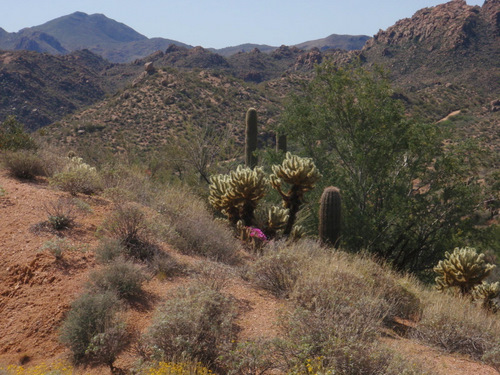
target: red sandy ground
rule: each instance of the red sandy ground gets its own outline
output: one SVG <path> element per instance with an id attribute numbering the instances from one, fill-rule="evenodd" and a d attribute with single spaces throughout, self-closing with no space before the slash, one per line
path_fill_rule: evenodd
<path id="1" fill-rule="evenodd" d="M 45 231 L 34 231 L 33 227 L 47 219 L 44 205 L 61 197 L 67 197 L 66 193 L 52 190 L 43 179 L 35 182 L 21 182 L 8 176 L 5 170 L 0 171 L 0 366 L 19 364 L 22 359 L 29 361 L 25 366 L 68 360 L 70 352 L 58 342 L 58 328 L 71 303 L 81 291 L 90 271 L 97 266 L 92 251 L 98 242 L 96 231 L 112 209 L 112 203 L 101 198 L 89 197 L 78 197 L 91 206 L 92 212 L 78 212 L 75 228 L 62 231 L 64 237 L 78 249 L 64 253 L 62 260 L 57 260 L 47 250 L 39 251 L 45 242 L 54 238 L 56 234 Z M 232 277 L 222 290 L 237 299 L 241 311 L 237 321 L 240 327 L 239 340 L 277 336 L 278 330 L 274 323 L 279 311 L 286 308 L 286 303 L 254 288 L 240 278 Z M 421 344 L 395 336 L 382 338 L 382 342 L 439 374 L 474 375 L 482 374 L 487 375 L 499 373 L 492 368 L 460 356 L 448 355 Z M 151 303 L 148 307 L 128 309 L 127 321 L 134 331 L 140 333 L 148 327 L 155 309 L 164 300 L 166 292 L 188 281 L 185 277 L 162 281 L 154 277 L 143 287 Z M 138 357 L 132 349 L 120 356 L 114 365 L 124 369 L 132 367 Z M 192 263 L 200 260 L 178 254 L 166 244 L 162 244 L 164 250 L 186 262 Z M 105 368 L 77 369 L 76 373 L 87 374 L 106 374 L 110 371 Z"/>

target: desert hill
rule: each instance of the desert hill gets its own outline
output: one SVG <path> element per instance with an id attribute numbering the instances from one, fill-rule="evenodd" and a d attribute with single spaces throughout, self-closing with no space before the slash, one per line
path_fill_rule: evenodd
<path id="1" fill-rule="evenodd" d="M 0 263 L 0 311 L 5 319 L 0 320 L 0 369 L 10 366 L 69 368 L 70 352 L 59 340 L 61 326 L 74 300 L 88 290 L 92 276 L 106 268 L 110 263 L 103 263 L 103 248 L 107 242 L 102 237 L 110 219 L 125 202 L 116 196 L 117 187 L 111 187 L 108 193 L 91 196 L 80 195 L 73 196 L 50 187 L 44 177 L 30 182 L 13 179 L 5 169 L 0 169 L 0 213 L 2 220 L 9 218 L 0 228 L 0 239 L 3 254 Z M 171 260 L 161 268 L 170 273 L 155 274 L 139 260 L 135 265 L 148 275 L 141 287 L 141 298 L 125 303 L 121 316 L 134 341 L 113 363 L 121 373 L 137 373 L 142 351 L 136 340 L 147 332 L 157 315 L 157 308 L 171 299 L 176 288 L 201 282 L 228 296 L 237 308 L 235 340 L 242 343 L 261 342 L 285 335 L 281 327 L 275 323 L 282 314 L 293 311 L 295 300 L 278 297 L 245 276 L 265 258 L 244 248 L 233 238 L 235 251 L 242 263 L 233 264 L 213 261 L 183 246 L 177 241 L 166 240 L 158 231 L 166 217 L 140 204 L 149 221 L 155 222 L 156 250 Z M 466 355 L 450 354 L 419 341 L 408 334 L 418 322 L 404 319 L 378 329 L 374 347 L 401 355 L 419 373 L 446 375 L 452 370 L 455 375 L 498 374 L 496 370 Z M 167 199 L 153 203 L 164 210 L 183 208 L 176 220 L 179 229 L 188 223 L 191 213 L 197 212 L 199 229 L 208 230 L 218 228 L 201 208 L 198 197 L 193 200 L 186 193 L 170 188 L 165 192 Z M 339 252 L 336 263 L 337 277 L 345 277 L 358 271 L 347 268 L 347 261 L 367 268 L 365 276 L 377 285 L 380 279 L 383 285 L 393 283 L 391 274 L 373 262 L 361 259 L 351 259 Z M 417 290 L 431 314 L 448 314 L 436 292 L 425 291 L 403 278 L 398 281 L 410 294 L 397 294 L 412 312 L 411 295 Z M 73 214 L 74 224 L 69 228 L 56 231 L 47 225 L 47 207 L 60 200 L 76 208 Z M 148 201 L 147 181 L 138 176 L 132 179 L 130 173 L 127 181 L 116 182 L 131 194 L 138 193 Z M 110 372 L 105 366 L 75 366 L 74 374 L 102 374 Z M 226 242 L 225 237 L 211 238 L 208 234 L 198 237 L 193 233 L 193 238 L 199 238 L 194 246 L 202 249 L 204 241 Z M 278 353 L 272 363 L 256 361 L 256 366 L 267 366 L 280 374 Z M 339 293 L 354 293 L 348 282 L 342 286 Z M 261 360 L 257 352 L 244 352 L 254 358 Z M 469 309 L 467 315 L 481 313 Z M 468 329 L 477 329 L 472 322 Z M 395 283 L 391 293 L 398 291 Z M 364 325 L 362 330 L 374 328 Z M 372 320 L 363 324 L 376 324 Z M 178 232 L 188 237 L 188 232 Z"/>

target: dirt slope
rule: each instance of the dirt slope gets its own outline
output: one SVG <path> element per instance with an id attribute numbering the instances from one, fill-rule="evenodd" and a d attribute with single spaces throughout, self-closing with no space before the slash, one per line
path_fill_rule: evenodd
<path id="1" fill-rule="evenodd" d="M 7 176 L 4 170 L 0 171 L 0 366 L 25 362 L 26 366 L 67 360 L 70 352 L 58 342 L 58 328 L 73 299 L 80 293 L 90 271 L 98 266 L 94 258 L 93 250 L 98 242 L 96 231 L 113 207 L 109 201 L 96 197 L 77 197 L 88 205 L 91 210 L 79 211 L 74 228 L 63 231 L 62 236 L 75 248 L 64 253 L 62 259 L 58 260 L 47 250 L 39 251 L 45 242 L 54 239 L 55 234 L 40 228 L 40 223 L 47 219 L 44 205 L 61 197 L 67 197 L 66 193 L 51 190 L 44 179 L 34 182 L 20 182 Z M 280 311 L 287 308 L 286 301 L 277 300 L 264 292 L 257 290 L 237 276 L 230 276 L 222 290 L 236 298 L 240 311 L 237 321 L 240 327 L 239 340 L 275 337 L 280 332 L 274 323 Z M 466 358 L 448 355 L 394 335 L 382 339 L 381 344 L 388 345 L 440 374 L 499 374 L 490 367 L 470 361 Z M 165 298 L 166 292 L 190 280 L 184 277 L 170 280 L 151 279 L 144 287 L 148 302 L 142 306 L 130 308 L 127 313 L 127 322 L 139 334 L 147 328 L 156 308 Z M 132 348 L 120 356 L 115 365 L 123 369 L 133 366 L 138 357 Z M 194 264 L 203 260 L 178 254 L 166 244 L 162 244 L 163 249 L 184 262 Z M 75 371 L 82 374 L 96 374 L 109 373 L 106 368 L 86 368 Z"/>

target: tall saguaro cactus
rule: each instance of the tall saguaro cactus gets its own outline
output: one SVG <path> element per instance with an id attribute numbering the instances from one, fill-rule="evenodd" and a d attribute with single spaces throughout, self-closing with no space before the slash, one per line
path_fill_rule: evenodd
<path id="1" fill-rule="evenodd" d="M 253 108 L 249 108 L 246 114 L 245 144 L 245 166 L 252 169 L 257 165 L 257 158 L 255 154 L 257 147 L 257 111 Z"/>
<path id="2" fill-rule="evenodd" d="M 320 202 L 319 221 L 319 233 L 320 241 L 324 244 L 334 246 L 336 249 L 338 246 L 340 230 L 341 212 L 341 201 L 340 190 L 336 187 L 332 186 L 325 188 L 322 194 Z"/>
<path id="3" fill-rule="evenodd" d="M 287 150 L 287 138 L 286 134 L 281 134 L 277 133 L 276 136 L 276 152 L 282 152 L 286 154 Z"/>

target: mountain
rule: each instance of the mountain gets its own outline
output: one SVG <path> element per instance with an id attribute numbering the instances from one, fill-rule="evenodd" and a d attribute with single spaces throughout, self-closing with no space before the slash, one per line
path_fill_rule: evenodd
<path id="1" fill-rule="evenodd" d="M 246 43 L 240 45 L 227 47 L 219 49 L 211 48 L 207 49 L 222 56 L 228 57 L 237 53 L 249 52 L 257 48 L 262 52 L 270 52 L 274 50 L 279 47 L 259 44 Z"/>
<path id="2" fill-rule="evenodd" d="M 89 15 L 82 12 L 76 12 L 69 15 L 57 18 L 41 25 L 23 29 L 16 33 L 8 33 L 4 30 L 0 31 L 0 49 L 11 50 L 29 50 L 39 52 L 45 52 L 53 54 L 65 54 L 76 50 L 87 49 L 113 62 L 127 62 L 150 54 L 156 51 L 165 49 L 171 44 L 186 46 L 186 44 L 169 39 L 159 38 L 148 39 L 148 38 L 122 23 L 112 20 L 101 14 L 95 14 Z"/>
<path id="3" fill-rule="evenodd" d="M 172 44 L 188 48 L 193 47 L 175 40 L 160 38 L 148 38 L 124 24 L 108 18 L 102 14 L 95 14 L 89 15 L 82 12 L 77 12 L 55 19 L 38 26 L 25 28 L 16 33 L 9 33 L 0 28 L 0 49 L 9 50 L 26 50 L 56 54 L 66 54 L 76 50 L 87 49 L 113 62 L 130 62 L 149 55 L 159 50 L 164 51 Z M 301 43 L 297 48 L 304 49 L 319 48 L 320 50 L 331 49 L 360 49 L 368 37 L 364 36 L 332 35 L 326 38 L 315 41 Z M 210 51 L 226 57 L 242 52 L 249 52 L 257 48 L 262 52 L 270 52 L 279 48 L 272 46 L 246 43 L 241 45 L 219 49 L 207 49 Z"/>
<path id="4" fill-rule="evenodd" d="M 325 38 L 309 41 L 295 45 L 295 47 L 306 50 L 309 50 L 313 48 L 317 48 L 322 51 L 329 49 L 340 49 L 349 51 L 352 50 L 359 50 L 363 47 L 366 42 L 371 37 L 364 35 L 343 35 L 333 34 Z"/>

